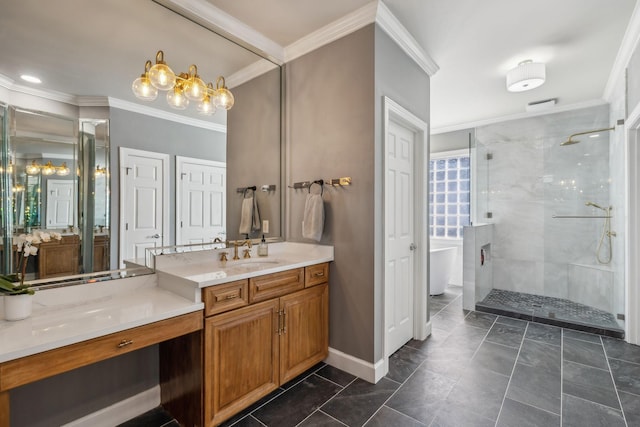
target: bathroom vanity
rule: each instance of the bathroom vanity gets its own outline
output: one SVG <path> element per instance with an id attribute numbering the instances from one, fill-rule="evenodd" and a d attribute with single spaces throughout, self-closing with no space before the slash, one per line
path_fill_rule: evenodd
<path id="1" fill-rule="evenodd" d="M 333 247 L 282 242 L 270 246 L 270 257 L 219 262 L 219 250 L 156 256 L 156 274 L 40 291 L 35 294 L 34 313 L 30 318 L 15 322 L 0 321 L 0 427 L 10 427 L 10 393 L 17 387 L 148 346 L 158 344 L 161 404 L 183 425 L 216 426 L 327 357 L 328 351 L 328 296 L 329 262 L 333 260 Z"/>

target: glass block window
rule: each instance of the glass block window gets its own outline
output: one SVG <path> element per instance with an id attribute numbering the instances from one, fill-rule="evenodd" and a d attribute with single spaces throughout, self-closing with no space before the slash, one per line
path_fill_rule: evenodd
<path id="1" fill-rule="evenodd" d="M 463 227 L 470 224 L 470 159 L 467 155 L 442 158 L 437 158 L 430 160 L 429 182 L 429 229 L 431 237 L 446 238 L 463 238 Z"/>

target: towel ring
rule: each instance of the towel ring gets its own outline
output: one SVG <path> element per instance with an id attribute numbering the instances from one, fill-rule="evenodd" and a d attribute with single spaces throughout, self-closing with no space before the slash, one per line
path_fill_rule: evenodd
<path id="1" fill-rule="evenodd" d="M 309 186 L 308 188 L 308 192 L 311 193 L 311 187 L 315 184 L 319 185 L 321 187 L 321 191 L 320 195 L 322 196 L 323 195 L 324 187 L 324 182 L 321 178 L 320 180 L 313 181 Z"/>

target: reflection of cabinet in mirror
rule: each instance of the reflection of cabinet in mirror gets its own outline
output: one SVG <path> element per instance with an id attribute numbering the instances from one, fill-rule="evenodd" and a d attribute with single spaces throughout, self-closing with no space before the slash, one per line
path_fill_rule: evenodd
<path id="1" fill-rule="evenodd" d="M 109 270 L 109 235 L 94 235 L 94 244 L 93 267 L 94 271 L 100 271 Z"/>
<path id="2" fill-rule="evenodd" d="M 57 277 L 78 274 L 79 270 L 79 261 L 80 239 L 78 235 L 66 235 L 59 241 L 44 242 L 39 245 L 38 258 L 38 263 L 39 277 L 44 278 Z"/>

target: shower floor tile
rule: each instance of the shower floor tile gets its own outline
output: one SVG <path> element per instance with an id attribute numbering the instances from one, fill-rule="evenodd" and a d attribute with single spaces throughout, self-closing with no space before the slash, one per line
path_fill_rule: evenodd
<path id="1" fill-rule="evenodd" d="M 619 338 L 624 338 L 624 330 L 620 327 L 613 314 L 588 306 L 563 299 L 497 289 L 492 289 L 485 299 L 476 304 L 476 310 L 541 323 L 597 334 Z"/>

